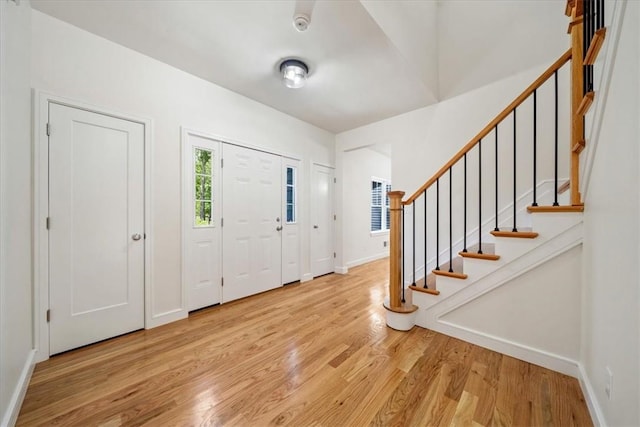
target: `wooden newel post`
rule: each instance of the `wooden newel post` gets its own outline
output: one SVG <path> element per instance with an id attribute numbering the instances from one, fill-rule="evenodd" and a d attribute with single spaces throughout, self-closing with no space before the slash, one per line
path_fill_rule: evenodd
<path id="1" fill-rule="evenodd" d="M 402 306 L 401 297 L 402 285 L 402 268 L 401 264 L 402 260 L 402 249 L 401 244 L 402 238 L 401 234 L 402 230 L 402 198 L 406 193 L 403 191 L 392 191 L 388 193 L 390 201 L 390 267 L 389 290 L 389 296 L 390 308 L 397 308 Z"/>

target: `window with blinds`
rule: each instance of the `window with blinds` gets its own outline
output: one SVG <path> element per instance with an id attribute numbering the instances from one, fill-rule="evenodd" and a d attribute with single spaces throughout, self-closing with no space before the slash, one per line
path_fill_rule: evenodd
<path id="1" fill-rule="evenodd" d="M 391 191 L 391 183 L 384 180 L 372 178 L 371 185 L 371 218 L 370 229 L 372 232 L 377 231 L 384 231 L 389 230 L 390 217 L 389 198 L 387 195 L 388 191 Z"/>

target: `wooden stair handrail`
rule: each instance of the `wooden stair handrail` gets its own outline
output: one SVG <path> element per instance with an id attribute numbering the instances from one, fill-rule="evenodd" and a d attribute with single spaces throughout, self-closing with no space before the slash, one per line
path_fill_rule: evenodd
<path id="1" fill-rule="evenodd" d="M 455 155 L 415 192 L 406 200 L 402 202 L 405 205 L 411 204 L 415 200 L 427 189 L 449 170 L 449 168 L 463 158 L 465 154 L 475 147 L 479 140 L 485 137 L 516 108 L 521 104 L 537 89 L 543 84 L 572 57 L 572 51 L 569 49 L 545 71 L 528 87 L 516 98 Z"/>

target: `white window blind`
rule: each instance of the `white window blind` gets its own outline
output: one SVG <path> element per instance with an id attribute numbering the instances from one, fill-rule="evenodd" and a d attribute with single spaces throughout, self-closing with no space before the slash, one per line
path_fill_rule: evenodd
<path id="1" fill-rule="evenodd" d="M 391 183 L 387 181 L 374 178 L 372 178 L 371 185 L 371 216 L 370 231 L 384 231 L 389 229 L 390 218 L 389 199 L 386 193 L 391 190 Z"/>

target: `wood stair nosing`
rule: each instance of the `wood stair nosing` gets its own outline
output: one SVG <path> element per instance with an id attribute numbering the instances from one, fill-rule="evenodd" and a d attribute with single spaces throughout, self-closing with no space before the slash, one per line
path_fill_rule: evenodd
<path id="1" fill-rule="evenodd" d="M 530 231 L 495 231 L 495 230 L 490 232 L 493 236 L 497 237 L 518 238 L 528 238 L 530 239 L 538 237 L 538 233 Z"/>
<path id="2" fill-rule="evenodd" d="M 432 270 L 432 273 L 436 275 L 449 277 L 452 278 L 464 280 L 468 277 L 466 274 L 458 272 L 450 272 L 447 270 L 434 270 L 436 269 Z"/>
<path id="3" fill-rule="evenodd" d="M 425 288 L 421 286 L 412 285 L 408 287 L 415 291 L 429 294 L 437 296 L 441 292 L 435 289 Z"/>
<path id="4" fill-rule="evenodd" d="M 575 205 L 577 206 L 569 205 L 563 206 L 528 206 L 527 211 L 531 213 L 543 213 L 564 212 L 584 212 L 584 205 Z"/>
<path id="5" fill-rule="evenodd" d="M 496 261 L 500 259 L 500 255 L 490 254 L 480 254 L 476 252 L 464 252 L 462 251 L 458 253 L 461 257 L 466 258 L 480 259 L 485 260 Z"/>

